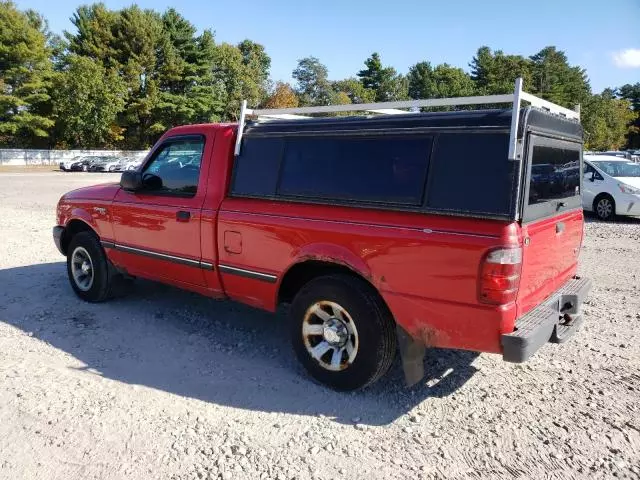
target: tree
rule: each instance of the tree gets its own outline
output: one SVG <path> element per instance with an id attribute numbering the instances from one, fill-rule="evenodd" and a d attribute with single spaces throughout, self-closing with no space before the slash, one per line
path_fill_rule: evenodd
<path id="1" fill-rule="evenodd" d="M 531 57 L 532 86 L 527 89 L 552 102 L 572 109 L 577 105 L 585 102 L 591 94 L 588 78 L 584 69 L 570 66 L 565 53 L 550 45 Z"/>
<path id="2" fill-rule="evenodd" d="M 51 53 L 47 44 L 46 22 L 34 11 L 20 12 L 12 2 L 0 1 L 0 143 L 12 146 L 40 146 L 49 135 L 54 122 L 50 117 L 50 92 L 52 72 Z"/>
<path id="3" fill-rule="evenodd" d="M 246 99 L 250 106 L 260 105 L 264 97 L 261 79 L 253 76 L 250 68 L 245 65 L 241 50 L 234 45 L 224 43 L 216 46 L 213 64 L 213 72 L 214 78 L 223 93 L 224 103 L 222 118 L 229 120 L 237 120 L 240 110 L 242 101 Z"/>
<path id="4" fill-rule="evenodd" d="M 332 84 L 333 90 L 337 92 L 342 92 L 348 96 L 350 100 L 350 103 L 358 104 L 359 103 L 373 103 L 375 100 L 375 92 L 372 90 L 365 87 L 359 79 L 351 77 L 343 80 L 335 81 Z"/>
<path id="5" fill-rule="evenodd" d="M 269 109 L 292 108 L 299 106 L 299 101 L 293 88 L 287 83 L 281 82 L 277 82 L 272 94 L 265 100 L 263 107 Z"/>
<path id="6" fill-rule="evenodd" d="M 70 20 L 76 29 L 76 33 L 63 32 L 68 44 L 69 52 L 88 57 L 102 63 L 105 68 L 121 68 L 116 48 L 114 33 L 119 16 L 118 12 L 108 10 L 103 3 L 84 5 L 77 8 Z"/>
<path id="7" fill-rule="evenodd" d="M 381 59 L 378 53 L 374 52 L 364 63 L 366 68 L 358 72 L 357 75 L 360 79 L 364 87 L 371 90 L 375 93 L 375 101 L 381 102 L 404 99 L 408 95 L 407 91 L 408 85 L 406 78 L 398 74 L 394 68 L 390 67 L 383 67 Z"/>
<path id="8" fill-rule="evenodd" d="M 250 40 L 244 40 L 237 45 L 237 47 L 242 57 L 243 73 L 244 97 L 251 100 L 251 105 L 258 105 L 262 103 L 267 96 L 269 72 L 271 61 L 263 46 Z"/>
<path id="9" fill-rule="evenodd" d="M 532 91 L 531 87 L 532 83 L 532 61 L 519 55 L 506 55 L 501 51 L 497 49 L 494 53 L 487 45 L 479 48 L 475 56 L 470 64 L 471 72 L 471 78 L 475 83 L 478 94 L 484 95 L 509 93 L 513 91 L 516 78 L 523 77 L 524 86 L 527 91 Z"/>
<path id="10" fill-rule="evenodd" d="M 158 57 L 158 84 L 160 92 L 159 104 L 154 111 L 155 121 L 161 131 L 176 125 L 219 120 L 223 109 L 224 93 L 213 77 L 212 65 L 215 58 L 215 45 L 213 35 L 209 30 L 205 30 L 201 36 L 195 37 L 196 28 L 173 9 L 169 9 L 162 17 L 164 35 Z"/>
<path id="11" fill-rule="evenodd" d="M 444 98 L 464 96 L 470 96 L 474 94 L 475 86 L 471 77 L 460 68 L 453 67 L 445 63 L 437 66 L 434 69 L 429 62 L 419 62 L 410 68 L 408 76 L 408 92 L 410 97 L 415 99 L 426 98 Z"/>
<path id="12" fill-rule="evenodd" d="M 352 104 L 351 98 L 349 96 L 346 92 L 335 92 L 334 90 L 331 100 L 331 105 L 345 105 Z"/>
<path id="13" fill-rule="evenodd" d="M 143 10 L 136 6 L 121 9 L 114 27 L 114 45 L 116 61 L 120 68 L 121 74 L 126 83 L 130 94 L 119 123 L 125 130 L 125 141 L 127 146 L 149 147 L 164 131 L 167 125 L 158 121 L 157 111 L 162 103 L 157 55 L 162 46 L 164 30 L 160 14 L 150 10 Z"/>
<path id="14" fill-rule="evenodd" d="M 71 20 L 77 30 L 75 34 L 65 32 L 69 47 L 69 52 L 100 62 L 107 71 L 114 70 L 125 82 L 128 93 L 124 109 L 119 116 L 118 123 L 123 129 L 125 146 L 133 148 L 145 147 L 151 144 L 164 129 L 165 123 L 157 121 L 157 111 L 162 105 L 159 65 L 168 62 L 170 40 L 165 31 L 162 15 L 150 10 L 143 10 L 134 5 L 118 11 L 110 11 L 102 3 L 89 6 L 82 6 L 77 9 Z M 173 67 L 178 71 L 180 66 L 176 63 Z"/>
<path id="15" fill-rule="evenodd" d="M 269 72 L 271 64 L 271 59 L 265 50 L 264 46 L 247 39 L 245 39 L 237 45 L 242 55 L 243 64 L 247 67 L 248 71 L 254 80 L 256 84 L 264 86 L 269 76 Z"/>
<path id="16" fill-rule="evenodd" d="M 298 61 L 298 65 L 292 74 L 297 83 L 296 92 L 299 96 L 301 105 L 326 105 L 330 104 L 333 93 L 332 86 L 328 79 L 328 72 L 327 67 L 320 62 L 316 57 L 306 57 Z"/>
<path id="17" fill-rule="evenodd" d="M 126 94 L 126 85 L 113 69 L 108 71 L 101 65 L 88 58 L 72 54 L 67 59 L 67 69 L 56 77 L 54 93 L 54 111 L 58 119 L 56 128 L 58 140 L 62 145 L 72 148 L 94 147 L 113 147 L 117 141 L 121 140 L 121 129 L 117 124 L 117 115 L 124 110 Z"/>
<path id="18" fill-rule="evenodd" d="M 210 30 L 206 30 L 197 38 L 196 73 L 193 81 L 189 86 L 186 93 L 187 101 L 192 112 L 189 122 L 194 123 L 201 123 L 221 121 L 225 106 L 225 92 L 220 83 L 214 75 L 213 67 L 216 56 L 216 48 L 213 35 Z"/>
<path id="19" fill-rule="evenodd" d="M 387 82 L 383 84 L 382 89 L 381 98 L 386 99 L 382 101 L 405 100 L 409 98 L 408 93 L 408 81 L 407 77 L 401 74 L 396 74 Z"/>
<path id="20" fill-rule="evenodd" d="M 627 84 L 620 87 L 616 92 L 619 97 L 630 102 L 632 108 L 636 115 L 635 119 L 630 128 L 628 136 L 628 148 L 640 149 L 640 82 L 633 84 Z"/>
<path id="21" fill-rule="evenodd" d="M 633 110 L 640 112 L 640 82 L 633 84 L 627 84 L 622 86 L 617 89 L 617 95 L 622 98 L 630 102 Z"/>
<path id="22" fill-rule="evenodd" d="M 69 52 L 100 62 L 106 71 L 114 71 L 125 81 L 127 94 L 125 106 L 118 119 L 118 123 L 124 130 L 124 145 L 137 148 L 147 146 L 168 128 L 181 124 L 221 120 L 225 114 L 225 107 L 232 109 L 226 100 L 235 93 L 228 95 L 215 67 L 219 52 L 211 32 L 206 29 L 200 36 L 196 36 L 196 28 L 174 9 L 169 9 L 161 15 L 151 10 L 142 10 L 135 6 L 112 12 L 100 3 L 89 6 L 79 7 L 72 19 L 78 32 L 65 34 L 69 45 Z M 238 63 L 243 63 L 239 51 L 235 57 Z M 247 95 L 251 99 L 260 95 Z"/>
<path id="23" fill-rule="evenodd" d="M 587 99 L 582 110 L 581 122 L 585 132 L 585 148 L 592 150 L 616 150 L 625 145 L 630 123 L 637 119 L 637 113 L 631 109 L 631 103 L 626 100 L 615 98 L 613 90 L 608 89 L 601 94 L 593 95 Z"/>

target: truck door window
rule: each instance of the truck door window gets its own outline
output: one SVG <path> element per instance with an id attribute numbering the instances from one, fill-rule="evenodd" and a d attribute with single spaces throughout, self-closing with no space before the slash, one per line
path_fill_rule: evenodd
<path id="1" fill-rule="evenodd" d="M 150 175 L 157 177 L 153 182 L 148 182 L 154 187 L 145 190 L 154 194 L 167 195 L 192 196 L 196 194 L 200 171 L 201 161 L 204 144 L 204 138 L 190 138 L 182 140 L 170 140 L 158 149 L 151 160 L 145 167 L 143 173 L 143 181 L 148 180 Z"/>
<path id="2" fill-rule="evenodd" d="M 529 139 L 529 147 L 527 153 L 526 177 L 523 186 L 523 221 L 528 222 L 542 218 L 555 216 L 564 211 L 581 207 L 582 165 L 581 144 L 573 141 L 564 140 L 530 134 Z"/>
<path id="3" fill-rule="evenodd" d="M 576 149 L 560 148 L 543 145 L 534 145 L 532 153 L 532 161 L 529 192 L 529 205 L 571 197 L 580 194 L 580 151 Z"/>

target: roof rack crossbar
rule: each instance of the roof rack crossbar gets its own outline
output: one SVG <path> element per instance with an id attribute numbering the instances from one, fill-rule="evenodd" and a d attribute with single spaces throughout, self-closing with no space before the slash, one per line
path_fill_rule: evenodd
<path id="1" fill-rule="evenodd" d="M 570 119 L 580 119 L 579 106 L 577 106 L 577 110 L 572 110 L 558 105 L 543 99 L 535 96 L 529 93 L 522 91 L 521 94 L 521 99 L 528 102 L 532 105 L 566 117 Z"/>
<path id="2" fill-rule="evenodd" d="M 247 102 L 243 100 L 240 114 L 238 132 L 235 147 L 235 154 L 239 155 L 246 116 L 253 116 L 270 120 L 301 120 L 310 118 L 308 114 L 319 113 L 364 112 L 390 115 L 414 112 L 421 108 L 472 105 L 512 104 L 513 110 L 509 146 L 509 160 L 519 160 L 517 133 L 519 124 L 519 112 L 522 100 L 528 102 L 533 106 L 547 110 L 552 113 L 576 120 L 580 118 L 579 106 L 574 111 L 537 97 L 522 90 L 522 77 L 515 80 L 514 92 L 510 94 L 412 100 L 374 103 L 300 107 L 276 109 L 247 109 Z"/>
<path id="3" fill-rule="evenodd" d="M 299 107 L 278 109 L 257 109 L 247 110 L 247 114 L 260 117 L 261 116 L 287 114 L 301 114 L 351 112 L 363 112 L 377 110 L 421 108 L 449 106 L 472 105 L 503 103 L 512 103 L 513 94 L 507 94 L 505 95 L 497 95 L 465 97 L 443 98 L 384 102 L 361 104 L 353 104 Z"/>

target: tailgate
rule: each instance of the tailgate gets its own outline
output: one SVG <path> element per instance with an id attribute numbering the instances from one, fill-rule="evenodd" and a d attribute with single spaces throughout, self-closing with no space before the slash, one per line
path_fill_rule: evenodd
<path id="1" fill-rule="evenodd" d="M 550 295 L 561 287 L 570 277 L 576 274 L 578 256 L 583 236 L 583 216 L 581 195 L 582 185 L 582 170 L 581 143 L 545 136 L 530 134 L 528 138 L 527 158 L 524 183 L 522 222 L 523 262 L 517 300 L 519 309 L 518 316 L 522 316 L 541 303 Z"/>
<path id="2" fill-rule="evenodd" d="M 522 235 L 524 242 L 521 281 L 518 296 L 519 316 L 524 314 L 540 303 L 576 273 L 578 257 L 582 240 L 583 230 L 583 213 L 580 208 L 554 217 L 544 218 L 522 226 Z"/>

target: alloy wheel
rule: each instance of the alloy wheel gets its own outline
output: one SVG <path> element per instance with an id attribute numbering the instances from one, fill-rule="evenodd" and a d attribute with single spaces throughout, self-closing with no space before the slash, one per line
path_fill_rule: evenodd
<path id="1" fill-rule="evenodd" d="M 359 349 L 359 338 L 355 324 L 347 311 L 337 303 L 329 301 L 319 301 L 309 307 L 305 314 L 302 326 L 302 333 L 304 344 L 310 356 L 323 368 L 330 371 L 340 371 L 349 367 L 355 359 Z"/>

